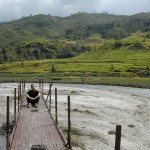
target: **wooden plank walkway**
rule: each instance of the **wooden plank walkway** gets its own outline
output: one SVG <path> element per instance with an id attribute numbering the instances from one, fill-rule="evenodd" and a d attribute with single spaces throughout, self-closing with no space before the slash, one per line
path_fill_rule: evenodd
<path id="1" fill-rule="evenodd" d="M 47 148 L 47 150 L 61 150 L 65 149 L 65 141 L 60 134 L 58 129 L 51 115 L 46 107 L 45 103 L 41 97 L 38 107 L 39 108 L 33 108 L 32 106 L 29 108 L 27 108 L 26 104 L 26 99 L 23 99 L 23 103 L 21 107 L 19 117 L 16 128 L 14 136 L 10 135 L 11 146 L 10 150 L 31 150 L 32 145 L 45 145 Z"/>

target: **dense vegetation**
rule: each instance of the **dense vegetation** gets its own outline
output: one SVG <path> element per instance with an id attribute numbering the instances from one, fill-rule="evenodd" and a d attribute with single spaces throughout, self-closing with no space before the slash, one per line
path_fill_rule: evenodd
<path id="1" fill-rule="evenodd" d="M 41 78 L 45 78 L 46 81 L 55 82 L 63 82 L 105 84 L 120 85 L 131 86 L 146 87 L 150 88 L 150 13 L 144 13 L 131 16 L 122 16 L 110 15 L 105 13 L 99 14 L 78 13 L 64 18 L 47 15 L 41 15 L 25 17 L 19 20 L 0 24 L 0 70 L 0 81 L 11 81 L 15 82 L 24 78 L 28 81 L 37 81 Z"/>
<path id="2" fill-rule="evenodd" d="M 138 31 L 142 32 L 146 32 L 143 38 L 149 38 L 150 36 L 148 33 L 150 30 L 150 13 L 144 13 L 138 14 L 131 16 L 120 16 L 104 13 L 97 14 L 99 13 L 94 14 L 82 13 L 75 14 L 67 17 L 56 17 L 49 15 L 40 15 L 24 17 L 18 20 L 14 20 L 10 22 L 4 22 L 0 23 L 0 62 L 14 61 L 30 59 L 60 58 L 64 58 L 73 57 L 82 53 L 91 50 L 85 43 L 80 42 L 80 40 L 87 39 L 94 34 L 96 34 L 104 39 L 112 38 L 118 40 L 129 36 L 133 33 Z M 119 46 L 120 43 L 116 43 L 116 46 Z"/>

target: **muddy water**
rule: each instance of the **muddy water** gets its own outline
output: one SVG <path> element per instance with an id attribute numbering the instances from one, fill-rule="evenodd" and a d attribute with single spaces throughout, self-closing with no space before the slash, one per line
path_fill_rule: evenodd
<path id="1" fill-rule="evenodd" d="M 54 95 L 55 87 L 57 87 L 58 93 L 58 116 L 59 126 L 67 126 L 67 96 L 70 95 L 71 99 L 71 107 L 72 111 L 71 116 L 72 127 L 76 128 L 82 132 L 82 137 L 80 134 L 78 137 L 85 145 L 86 150 L 109 150 L 114 149 L 115 138 L 114 134 L 109 133 L 114 133 L 116 125 L 118 124 L 122 125 L 122 131 L 121 150 L 150 150 L 150 143 L 149 139 L 150 135 L 150 120 L 149 122 L 150 114 L 150 89 L 146 89 L 125 87 L 109 86 L 93 85 L 71 84 L 53 84 L 52 89 L 52 107 L 54 107 L 54 101 L 55 97 Z M 1 105 L 0 109 L 1 115 L 0 122 L 5 122 L 5 114 L 3 114 L 4 110 L 3 111 L 6 100 L 6 96 L 12 96 L 14 88 L 17 88 L 18 84 L 16 83 L 0 83 L 0 93 L 1 97 L 0 101 Z M 47 94 L 49 88 L 48 83 L 44 86 L 44 90 Z M 4 145 L 4 138 L 0 138 L 1 142 L 1 147 L 3 142 Z M 30 84 L 26 84 L 26 89 L 30 89 Z M 52 114 L 54 114 L 54 110 L 52 110 Z M 36 85 L 38 89 L 38 84 L 36 84 Z"/>

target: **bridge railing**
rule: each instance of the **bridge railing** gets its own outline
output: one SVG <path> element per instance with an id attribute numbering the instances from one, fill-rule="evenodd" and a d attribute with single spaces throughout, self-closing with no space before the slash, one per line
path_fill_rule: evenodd
<path id="1" fill-rule="evenodd" d="M 15 88 L 14 91 L 14 126 L 13 130 L 11 134 L 11 139 L 10 136 L 10 120 L 9 113 L 10 115 L 9 103 L 10 99 L 8 95 L 7 98 L 7 117 L 6 122 L 7 126 L 6 133 L 6 150 L 10 150 L 9 149 L 11 146 L 14 136 L 17 125 L 18 120 L 19 118 L 19 114 L 23 100 L 23 98 L 25 91 L 25 80 L 22 80 L 18 86 L 18 88 Z M 65 139 L 62 133 L 58 127 L 58 115 L 57 110 L 58 112 L 57 105 L 58 101 L 57 100 L 57 88 L 55 88 L 55 114 L 53 118 L 53 119 L 56 124 L 56 126 L 58 130 L 58 132 L 66 144 L 67 149 L 73 150 L 72 149 L 71 131 L 71 108 L 70 101 L 71 103 L 70 97 L 68 94 L 67 99 L 68 109 L 67 107 L 68 113 L 68 125 L 67 142 Z M 40 79 L 39 82 L 39 90 L 42 96 L 41 96 L 45 103 L 46 107 L 47 107 L 50 114 L 51 114 L 52 110 L 51 103 L 52 105 L 52 84 L 53 83 L 49 84 L 49 88 L 48 93 L 46 98 L 44 98 L 44 83 L 43 79 Z M 120 150 L 121 144 L 121 125 L 116 125 L 115 143 L 115 150 Z"/>
<path id="2" fill-rule="evenodd" d="M 68 130 L 67 137 L 67 143 L 68 149 L 72 149 L 72 145 L 71 132 L 71 104 L 70 106 L 71 99 L 69 95 L 68 95 L 67 99 L 67 103 L 68 117 L 68 128 L 67 132 Z M 121 148 L 121 125 L 116 125 L 115 138 L 115 144 L 114 149 L 116 150 L 120 150 Z M 47 106 L 47 109 L 48 107 L 50 114 L 52 111 L 52 104 L 51 106 L 52 102 L 52 83 L 50 83 L 49 86 L 48 94 L 47 95 L 45 99 L 44 99 Z M 54 112 L 54 116 L 53 120 L 54 119 L 56 124 L 58 125 L 58 106 L 57 108 L 58 101 L 57 97 L 58 93 L 57 92 L 57 88 L 55 88 L 54 105 L 55 105 L 54 108 L 55 109 Z"/>
<path id="3" fill-rule="evenodd" d="M 58 127 L 58 110 L 57 103 L 58 105 L 57 96 L 57 88 L 55 88 L 55 113 L 54 118 L 52 114 L 51 114 L 52 108 L 51 106 L 52 102 L 52 84 L 53 83 L 49 84 L 49 88 L 48 93 L 46 98 L 44 98 L 44 90 L 43 86 L 44 88 L 43 84 L 44 84 L 43 80 L 41 80 L 39 81 L 40 85 L 39 83 L 39 88 L 42 92 L 42 97 L 45 103 L 47 108 L 48 108 L 49 113 L 50 113 L 53 118 L 54 122 L 55 122 L 58 132 L 60 135 L 62 139 L 66 144 L 67 149 L 73 150 L 72 149 L 71 136 L 70 132 L 71 134 L 71 122 L 70 115 L 71 117 L 70 112 L 71 114 L 70 107 L 70 96 L 68 96 L 68 135 L 67 142 L 63 135 L 61 131 Z"/>
<path id="4" fill-rule="evenodd" d="M 15 88 L 14 91 L 14 114 L 13 112 L 14 116 L 14 126 L 12 131 L 9 124 L 13 122 L 10 122 L 10 98 L 11 97 L 7 96 L 6 114 L 6 117 L 7 115 L 6 120 L 6 150 L 9 150 L 11 146 L 12 142 L 15 132 L 17 126 L 17 122 L 19 117 L 19 113 L 21 108 L 20 106 L 22 105 L 23 95 L 23 94 L 25 90 L 25 80 L 21 80 L 23 81 L 19 83 L 18 88 Z M 10 138 L 10 134 L 11 132 L 11 136 Z"/>

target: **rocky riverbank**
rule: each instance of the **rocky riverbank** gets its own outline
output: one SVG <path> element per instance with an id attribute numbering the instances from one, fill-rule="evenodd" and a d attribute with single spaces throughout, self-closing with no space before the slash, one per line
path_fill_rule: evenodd
<path id="1" fill-rule="evenodd" d="M 55 87 L 57 88 L 58 98 L 58 125 L 65 131 L 67 127 L 67 96 L 70 95 L 71 99 L 71 120 L 73 132 L 72 134 L 73 144 L 83 149 L 90 150 L 107 150 L 114 149 L 115 139 L 115 128 L 117 124 L 122 125 L 122 131 L 121 150 L 137 150 L 141 149 L 148 150 L 150 149 L 149 136 L 150 138 L 150 122 L 149 118 L 150 110 L 149 111 L 150 105 L 150 89 L 133 88 L 127 87 L 108 86 L 94 85 L 72 84 L 52 84 L 52 114 L 55 114 L 54 105 L 55 107 L 55 97 L 54 93 L 55 91 Z M 19 85 L 16 83 L 7 84 L 1 82 L 0 87 L 0 104 L 0 122 L 2 123 L 6 121 L 6 96 L 12 97 L 14 88 Z M 45 83 L 44 89 L 45 93 L 45 97 L 47 97 L 46 93 L 48 93 L 49 85 Z M 30 88 L 30 84 L 26 84 L 26 89 Z M 13 108 L 13 103 L 11 103 L 11 108 Z M 13 112 L 13 109 L 10 110 Z"/>

